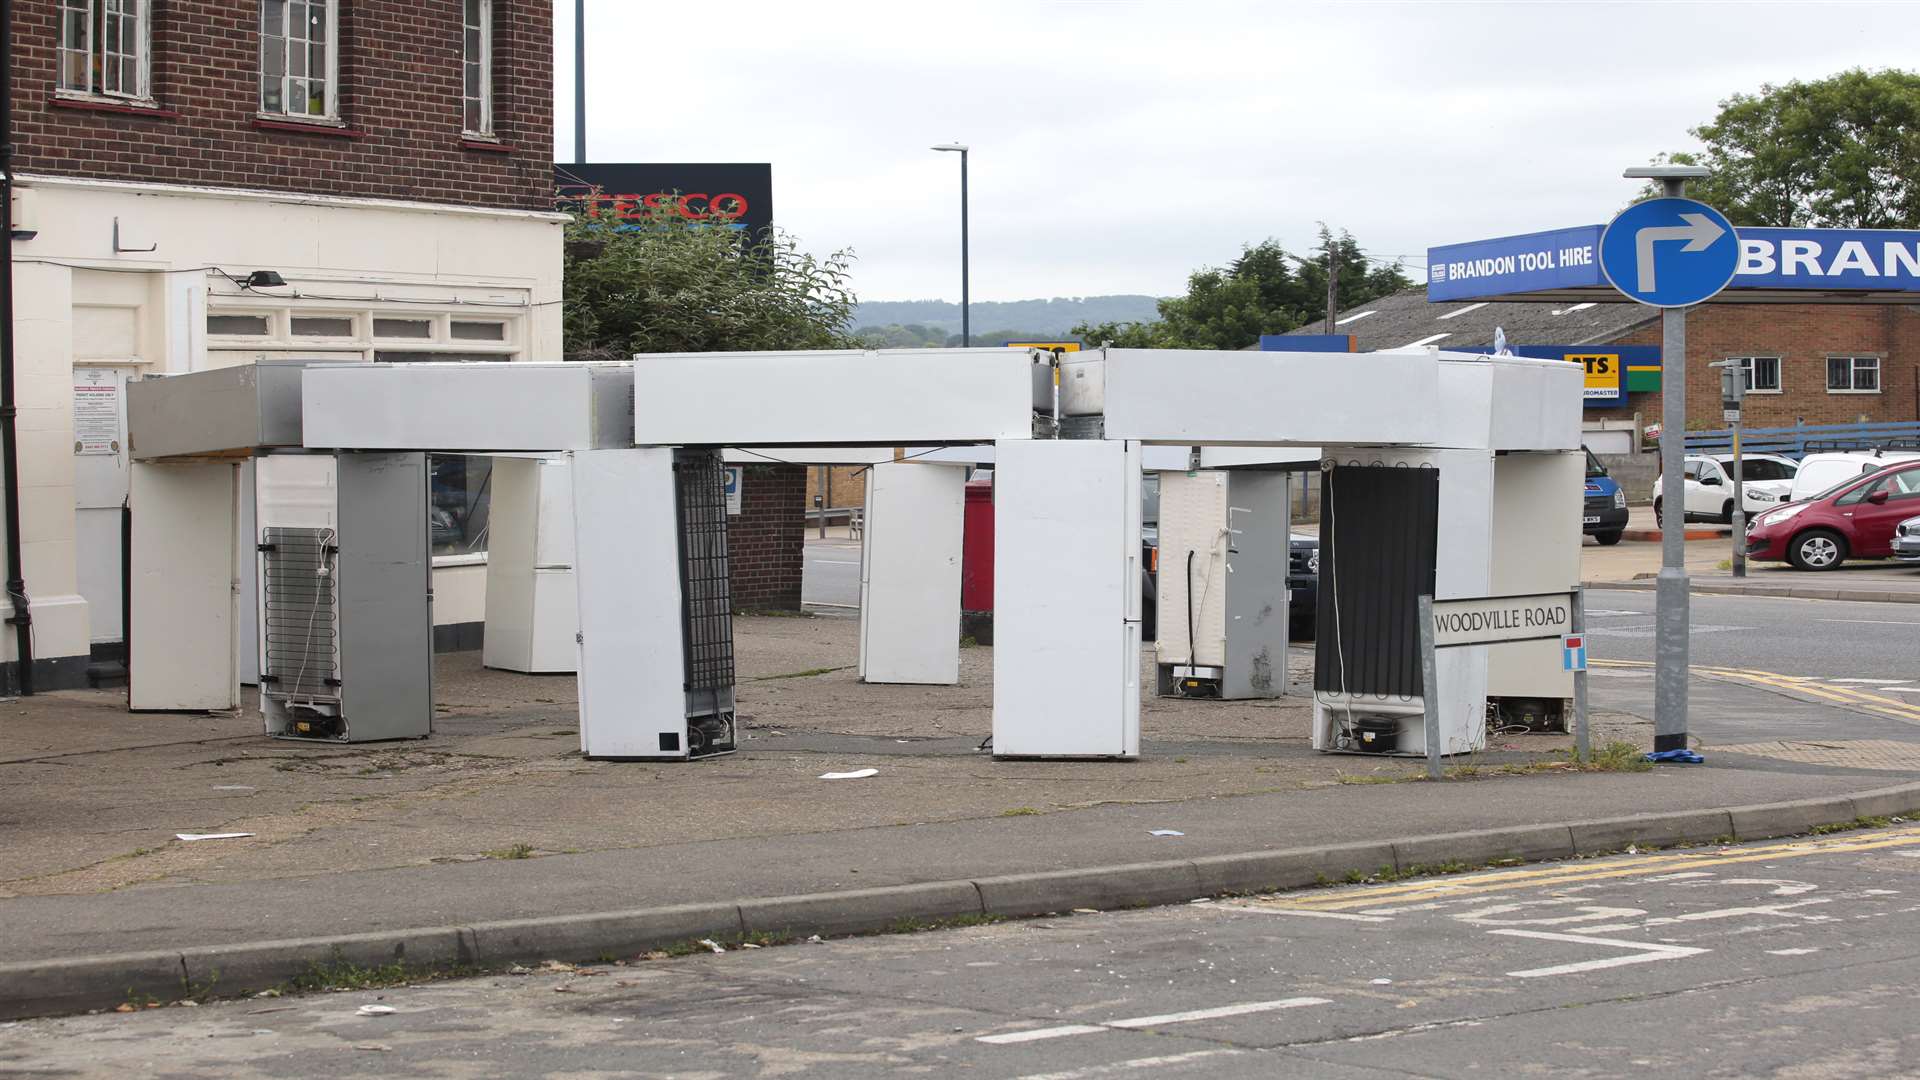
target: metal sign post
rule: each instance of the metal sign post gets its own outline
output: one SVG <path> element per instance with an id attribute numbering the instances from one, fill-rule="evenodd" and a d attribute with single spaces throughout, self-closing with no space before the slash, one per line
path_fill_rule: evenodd
<path id="1" fill-rule="evenodd" d="M 1424 746 L 1429 779 L 1440 779 L 1443 774 L 1438 706 L 1436 690 L 1438 684 L 1433 609 L 1433 597 L 1423 594 L 1418 599 L 1419 637 L 1422 668 L 1422 692 L 1424 712 Z"/>
<path id="2" fill-rule="evenodd" d="M 1732 512 L 1730 516 L 1733 546 L 1731 561 L 1732 575 L 1737 578 L 1746 577 L 1746 516 L 1744 508 L 1744 468 L 1741 441 L 1742 409 L 1747 377 L 1744 365 L 1733 358 L 1707 365 L 1721 369 L 1723 419 L 1731 425 L 1733 462 L 1732 473 Z"/>
<path id="3" fill-rule="evenodd" d="M 1576 588 L 1573 592 L 1570 637 L 1577 639 L 1578 659 L 1577 667 L 1573 663 L 1574 644 L 1569 641 L 1569 666 L 1573 666 L 1574 684 L 1575 736 L 1576 760 L 1585 765 L 1590 759 L 1590 735 L 1589 731 L 1587 671 L 1584 636 L 1584 588 Z"/>
<path id="4" fill-rule="evenodd" d="M 1602 234 L 1599 249 L 1601 268 L 1609 283 L 1631 300 L 1663 309 L 1661 454 L 1663 473 L 1661 500 L 1667 511 L 1667 526 L 1662 529 L 1663 559 L 1656 586 L 1655 752 L 1687 747 L 1690 588 L 1684 562 L 1686 387 L 1686 308 L 1716 296 L 1733 278 L 1740 262 L 1740 246 L 1731 223 L 1713 207 L 1683 197 L 1685 180 L 1710 175 L 1709 170 L 1695 166 L 1660 166 L 1625 170 L 1626 178 L 1659 180 L 1665 196 L 1635 204 L 1615 217 Z"/>

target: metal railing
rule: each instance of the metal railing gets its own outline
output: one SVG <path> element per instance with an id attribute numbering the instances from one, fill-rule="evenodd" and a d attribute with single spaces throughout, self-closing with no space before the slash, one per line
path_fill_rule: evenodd
<path id="1" fill-rule="evenodd" d="M 1920 424 L 1913 421 L 1833 425 L 1800 425 L 1778 428 L 1743 428 L 1740 439 L 1743 451 L 1751 453 L 1771 453 L 1798 458 L 1810 453 L 1839 450 L 1880 449 L 1920 449 Z M 1690 453 L 1731 452 L 1733 439 L 1731 429 L 1712 431 L 1689 431 L 1685 437 L 1685 449 Z"/>

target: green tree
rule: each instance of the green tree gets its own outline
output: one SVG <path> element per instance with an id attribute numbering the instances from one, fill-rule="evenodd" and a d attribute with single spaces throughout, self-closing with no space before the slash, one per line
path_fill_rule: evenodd
<path id="1" fill-rule="evenodd" d="M 1818 81 L 1763 85 L 1758 95 L 1736 94 L 1724 101 L 1715 119 L 1690 131 L 1704 146 L 1703 152 L 1662 155 L 1658 162 L 1703 165 L 1713 170 L 1712 177 L 1689 183 L 1689 194 L 1721 209 L 1735 224 L 1773 227 L 1920 228 L 1920 74 L 1896 70 L 1870 72 L 1855 68 Z"/>
<path id="2" fill-rule="evenodd" d="M 1322 225 L 1319 245 L 1311 257 L 1292 255 L 1273 238 L 1245 248 L 1228 266 L 1203 268 L 1190 275 L 1185 295 L 1159 300 L 1157 321 L 1122 323 L 1082 323 L 1072 332 L 1090 344 L 1148 348 L 1240 349 L 1256 343 L 1262 334 L 1280 334 L 1325 317 L 1329 254 L 1338 277 L 1340 305 L 1353 307 L 1413 285 L 1395 261 L 1371 261 L 1348 232 L 1336 236 Z"/>
<path id="3" fill-rule="evenodd" d="M 568 359 L 622 359 L 645 352 L 838 348 L 852 344 L 851 325 L 856 301 L 848 283 L 852 254 L 843 250 L 820 259 L 802 251 L 793 236 L 776 231 L 758 237 L 680 213 L 676 200 L 665 199 L 656 206 L 635 208 L 630 216 L 618 216 L 603 202 L 593 200 L 566 225 L 563 314 L 565 349 Z"/>

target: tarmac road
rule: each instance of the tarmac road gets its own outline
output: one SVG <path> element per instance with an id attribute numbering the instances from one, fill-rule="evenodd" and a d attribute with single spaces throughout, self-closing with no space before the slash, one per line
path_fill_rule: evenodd
<path id="1" fill-rule="evenodd" d="M 1907 825 L 1809 840 L 1653 853 L 1131 912 L 1078 914 L 1023 922 L 462 980 L 418 987 L 232 1002 L 0 1025 L 0 1074 L 192 1077 L 439 1075 L 842 1078 L 911 1075 L 1070 1080 L 1132 1076 L 1377 1078 L 1509 1075 L 1887 1077 L 1920 1075 L 1920 1030 L 1909 1021 L 1920 982 L 1920 826 Z M 362 1005 L 391 1007 L 390 1015 L 360 1016 Z"/>

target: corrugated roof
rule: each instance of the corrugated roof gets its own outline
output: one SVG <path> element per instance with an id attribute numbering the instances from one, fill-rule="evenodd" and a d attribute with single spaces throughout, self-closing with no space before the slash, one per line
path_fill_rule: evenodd
<path id="1" fill-rule="evenodd" d="M 1403 348 L 1412 343 L 1431 344 L 1443 349 L 1473 348 L 1491 345 L 1496 327 L 1503 328 L 1509 345 L 1576 345 L 1606 343 L 1658 318 L 1658 311 L 1634 303 L 1428 302 L 1423 285 L 1338 312 L 1335 331 L 1354 335 L 1359 351 L 1367 352 Z M 1324 321 L 1317 320 L 1289 333 L 1296 335 L 1324 333 Z"/>

